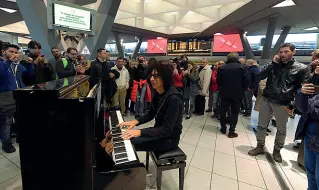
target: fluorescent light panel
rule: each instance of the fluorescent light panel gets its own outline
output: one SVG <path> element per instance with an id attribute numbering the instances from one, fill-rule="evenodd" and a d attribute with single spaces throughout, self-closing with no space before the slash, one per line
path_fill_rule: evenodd
<path id="1" fill-rule="evenodd" d="M 0 9 L 9 13 L 15 13 L 17 10 L 10 9 L 8 8 L 0 7 Z"/>
<path id="2" fill-rule="evenodd" d="M 307 31 L 314 30 L 318 30 L 318 27 L 312 27 L 308 28 L 302 29 Z"/>
<path id="3" fill-rule="evenodd" d="M 285 7 L 294 6 L 295 4 L 293 0 L 286 0 L 272 7 L 274 8 Z"/>

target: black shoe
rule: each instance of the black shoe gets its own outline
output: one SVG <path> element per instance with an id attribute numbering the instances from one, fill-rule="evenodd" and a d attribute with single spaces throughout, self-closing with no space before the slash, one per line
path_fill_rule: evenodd
<path id="1" fill-rule="evenodd" d="M 220 131 L 222 134 L 226 134 L 226 127 L 222 127 L 220 130 Z"/>
<path id="2" fill-rule="evenodd" d="M 15 133 L 11 133 L 10 136 L 12 138 L 16 138 L 16 134 Z"/>
<path id="3" fill-rule="evenodd" d="M 269 133 L 273 132 L 268 128 L 267 127 L 267 132 Z"/>
<path id="4" fill-rule="evenodd" d="M 208 109 L 204 112 L 212 112 L 212 109 Z"/>
<path id="5" fill-rule="evenodd" d="M 213 118 L 217 118 L 219 117 L 215 114 L 214 113 L 211 117 L 211 118 L 215 119 Z"/>
<path id="6" fill-rule="evenodd" d="M 187 116 L 185 119 L 187 120 L 190 119 L 191 116 Z"/>
<path id="7" fill-rule="evenodd" d="M 204 115 L 204 112 L 199 112 L 201 113 L 197 113 L 196 115 Z"/>
<path id="8" fill-rule="evenodd" d="M 246 113 L 242 114 L 246 117 L 250 117 L 251 116 L 251 112 L 247 111 L 244 112 Z"/>
<path id="9" fill-rule="evenodd" d="M 229 132 L 228 137 L 229 138 L 237 138 L 238 136 L 238 134 L 234 132 Z"/>
<path id="10" fill-rule="evenodd" d="M 241 114 L 245 114 L 245 110 L 240 110 L 239 114 L 240 113 Z"/>
<path id="11" fill-rule="evenodd" d="M 2 149 L 7 153 L 12 153 L 16 151 L 15 147 L 11 144 L 13 143 L 4 143 L 3 141 L 2 145 Z"/>
<path id="12" fill-rule="evenodd" d="M 135 115 L 135 119 L 139 119 L 141 117 L 139 115 Z"/>
<path id="13" fill-rule="evenodd" d="M 282 157 L 280 153 L 280 150 L 278 150 L 274 149 L 273 152 L 273 158 L 276 162 L 281 163 L 282 161 Z"/>

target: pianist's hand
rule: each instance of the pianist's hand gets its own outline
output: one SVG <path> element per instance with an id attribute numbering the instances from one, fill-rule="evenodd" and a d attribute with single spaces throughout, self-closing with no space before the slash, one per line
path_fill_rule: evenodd
<path id="1" fill-rule="evenodd" d="M 126 126 L 128 127 L 128 129 L 132 129 L 133 128 L 138 124 L 138 120 L 132 120 L 134 121 L 129 121 L 123 122 L 119 124 L 120 128 L 124 128 L 122 127 Z"/>
<path id="2" fill-rule="evenodd" d="M 121 136 L 124 140 L 128 140 L 132 138 L 141 136 L 141 130 L 127 130 L 123 132 Z"/>

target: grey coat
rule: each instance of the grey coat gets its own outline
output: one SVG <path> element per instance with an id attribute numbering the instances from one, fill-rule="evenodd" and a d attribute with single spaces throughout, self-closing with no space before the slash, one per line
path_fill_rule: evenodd
<path id="1" fill-rule="evenodd" d="M 189 74 L 185 74 L 183 78 L 184 88 L 183 97 L 186 99 L 188 99 L 190 95 L 193 96 L 199 95 L 199 89 L 198 85 L 199 77 L 199 73 L 198 71 L 194 71 L 194 72 Z M 187 85 L 187 81 L 191 82 L 189 87 L 185 86 Z"/>

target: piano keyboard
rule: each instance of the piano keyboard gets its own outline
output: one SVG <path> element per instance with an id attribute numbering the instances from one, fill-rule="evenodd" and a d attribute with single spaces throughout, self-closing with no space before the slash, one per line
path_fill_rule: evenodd
<path id="1" fill-rule="evenodd" d="M 123 122 L 123 118 L 121 113 L 118 109 L 117 111 L 113 111 L 108 114 L 110 114 L 109 119 L 110 129 L 111 127 L 112 139 L 114 148 L 112 154 L 114 163 L 116 164 L 120 164 L 138 160 L 136 158 L 135 152 L 132 145 L 130 140 L 125 140 L 119 136 L 127 129 L 119 129 L 121 128 L 117 125 Z"/>

